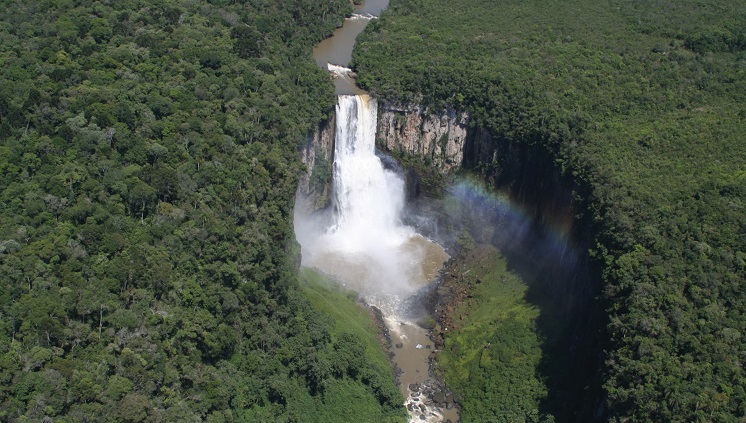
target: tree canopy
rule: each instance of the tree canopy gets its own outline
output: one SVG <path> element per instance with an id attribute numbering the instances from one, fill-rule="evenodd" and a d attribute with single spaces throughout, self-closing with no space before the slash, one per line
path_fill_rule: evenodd
<path id="1" fill-rule="evenodd" d="M 435 107 L 449 106 L 469 111 L 475 125 L 490 130 L 496 142 L 537 146 L 555 157 L 555 166 L 573 180 L 597 244 L 591 251 L 603 268 L 603 296 L 609 316 L 605 366 L 598 372 L 603 381 L 606 413 L 614 420 L 669 421 L 740 421 L 746 412 L 743 336 L 746 331 L 746 305 L 743 292 L 746 267 L 746 141 L 746 43 L 746 4 L 722 0 L 690 1 L 554 1 L 398 0 L 363 34 L 353 59 L 361 84 L 379 97 L 422 102 Z M 500 172 L 499 163 L 484 168 L 487 179 Z"/>
<path id="2" fill-rule="evenodd" d="M 393 379 L 387 372 L 358 374 L 355 363 L 340 367 L 338 357 L 361 341 L 331 337 L 333 321 L 311 306 L 297 284 L 291 213 L 300 167 L 296 148 L 334 105 L 333 85 L 310 57 L 311 47 L 338 26 L 351 7 L 346 0 L 148 1 L 82 1 L 0 2 L 5 13 L 0 16 L 0 352 L 0 420 L 5 421 L 233 421 L 326 421 L 325 405 L 344 395 L 371 399 L 379 416 L 400 416 L 403 411 L 396 396 L 390 396 Z"/>

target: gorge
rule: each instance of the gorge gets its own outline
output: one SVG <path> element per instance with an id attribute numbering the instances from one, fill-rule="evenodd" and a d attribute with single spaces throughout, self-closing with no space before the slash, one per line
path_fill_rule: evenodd
<path id="1" fill-rule="evenodd" d="M 121 1 L 9 2 L 0 18 L 0 329 L 0 422 L 217 422 L 400 423 L 409 420 L 573 422 L 676 421 L 741 423 L 746 415 L 746 300 L 746 152 L 745 3 L 728 0 L 572 0 L 568 1 L 400 0 L 370 0 L 360 9 L 348 0 L 154 0 L 146 2 Z M 311 268 L 353 262 L 351 282 Z M 386 186 L 375 196 L 345 195 L 345 187 Z M 308 220 L 307 233 L 293 227 L 294 212 Z M 337 49 L 335 31 L 353 34 Z M 352 121 L 367 121 L 360 138 Z M 431 378 L 435 387 L 409 378 Z M 352 155 L 342 148 L 353 138 Z"/>
<path id="2" fill-rule="evenodd" d="M 362 17 L 348 19 L 354 30 L 343 28 L 314 51 L 318 64 L 333 73 L 338 97 L 337 113 L 318 127 L 300 154 L 308 172 L 301 178 L 296 204 L 295 231 L 303 250 L 303 265 L 317 268 L 383 311 L 394 343 L 393 359 L 411 420 L 444 421 L 458 417 L 443 393 L 435 403 L 431 395 L 444 388 L 430 389 L 429 407 L 418 403 L 421 388 L 439 384 L 427 374 L 449 375 L 449 369 L 438 369 L 436 361 L 453 363 L 459 353 L 447 353 L 442 361 L 438 349 L 460 347 L 447 337 L 447 322 L 452 322 L 458 292 L 474 288 L 464 278 L 481 259 L 473 258 L 488 254 L 490 265 L 507 262 L 509 266 L 500 273 L 518 277 L 513 293 L 503 297 L 529 313 L 522 332 L 532 343 L 530 371 L 532 382 L 515 381 L 533 387 L 521 394 L 534 414 L 565 419 L 578 414 L 598 416 L 600 402 L 597 388 L 589 389 L 599 359 L 597 337 L 602 321 L 594 301 L 600 287 L 590 274 L 586 250 L 591 238 L 576 220 L 572 181 L 562 179 L 546 151 L 494 140 L 489 131 L 469 124 L 469 114 L 451 109 L 436 113 L 415 103 L 377 102 L 355 86 L 352 72 L 345 67 Z M 446 278 L 439 278 L 438 289 L 416 290 L 435 277 L 445 257 L 420 236 L 409 238 L 424 240 L 414 251 L 412 241 L 401 241 L 416 228 L 460 255 L 450 263 Z M 380 159 L 373 154 L 374 145 L 406 162 L 406 170 L 387 159 L 394 172 L 384 169 Z M 483 183 L 453 177 L 465 171 L 488 176 Z M 470 254 L 460 238 L 467 234 L 483 253 Z M 438 321 L 429 335 L 417 326 L 417 320 L 426 321 Z M 484 253 L 487 246 L 497 247 L 497 253 Z M 488 284 L 508 285 L 495 279 Z M 499 315 L 504 311 L 497 309 L 487 313 Z M 403 314 L 403 306 L 416 311 Z M 500 325 L 499 320 L 480 324 Z M 464 274 L 456 276 L 458 266 Z M 364 150 L 366 159 L 357 154 Z"/>
<path id="3" fill-rule="evenodd" d="M 487 130 L 469 127 L 469 115 L 449 110 L 437 114 L 416 105 L 405 105 L 379 102 L 376 138 L 378 147 L 404 160 L 407 197 L 405 220 L 440 242 L 453 254 L 462 249 L 457 239 L 465 232 L 478 245 L 498 247 L 497 260 L 504 260 L 521 281 L 514 289 L 527 289 L 515 299 L 539 310 L 534 331 L 546 340 L 541 347 L 541 363 L 536 369 L 547 386 L 540 411 L 564 420 L 576 415 L 598 416 L 599 408 L 598 387 L 592 386 L 599 360 L 598 339 L 603 320 L 595 298 L 600 287 L 585 251 L 591 238 L 587 223 L 577 219 L 578 208 L 571 193 L 579 188 L 562 178 L 543 151 L 506 143 L 495 143 Z M 321 126 L 301 152 L 309 172 L 299 190 L 310 203 L 323 204 L 328 198 L 330 186 L 312 184 L 316 174 L 330 175 L 337 150 L 334 128 L 340 125 L 329 123 Z M 443 310 L 453 306 L 446 303 L 468 277 L 469 269 L 479 261 L 466 261 L 458 272 L 452 265 L 436 294 L 434 316 L 442 316 Z M 476 180 L 454 176 L 454 172 L 478 171 L 485 166 L 498 166 L 503 171 L 489 179 L 495 187 L 491 189 Z M 423 178 L 432 178 L 434 173 L 454 182 L 440 185 L 439 192 L 427 188 Z M 447 329 L 439 324 L 432 336 L 439 348 L 449 345 Z M 504 311 L 495 310 L 496 316 Z"/>

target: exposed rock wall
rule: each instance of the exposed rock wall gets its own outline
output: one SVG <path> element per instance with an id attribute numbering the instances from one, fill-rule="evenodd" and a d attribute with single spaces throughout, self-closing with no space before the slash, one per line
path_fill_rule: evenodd
<path id="1" fill-rule="evenodd" d="M 468 113 L 447 110 L 435 113 L 415 104 L 395 104 L 379 102 L 377 141 L 378 147 L 390 152 L 396 152 L 420 158 L 426 164 L 444 173 L 467 169 L 480 173 L 486 181 L 507 194 L 527 212 L 543 224 L 559 225 L 565 227 L 565 232 L 571 233 L 576 213 L 572 194 L 576 188 L 568 178 L 563 177 L 554 164 L 551 155 L 540 147 L 499 139 L 482 127 L 470 127 Z"/>
<path id="2" fill-rule="evenodd" d="M 378 146 L 388 151 L 394 151 L 420 157 L 428 163 L 443 172 L 450 172 L 461 167 L 464 160 L 465 147 L 469 133 L 468 123 L 469 117 L 467 113 L 458 113 L 453 110 L 447 110 L 436 113 L 413 104 L 396 104 L 379 102 L 377 141 Z"/>
<path id="3" fill-rule="evenodd" d="M 304 212 L 309 213 L 326 206 L 329 202 L 331 194 L 331 181 L 333 161 L 335 126 L 336 120 L 333 114 L 329 119 L 319 123 L 315 131 L 309 137 L 307 141 L 300 149 L 300 157 L 305 166 L 306 171 L 300 178 L 298 192 L 300 197 L 303 201 L 297 202 L 297 206 L 308 208 Z"/>

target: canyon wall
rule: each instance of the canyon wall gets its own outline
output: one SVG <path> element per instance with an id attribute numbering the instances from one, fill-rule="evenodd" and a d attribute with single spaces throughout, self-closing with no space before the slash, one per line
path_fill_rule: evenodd
<path id="1" fill-rule="evenodd" d="M 501 211 L 496 209 L 472 220 L 485 223 L 469 229 L 476 242 L 495 244 L 509 261 L 511 266 L 529 286 L 528 297 L 540 299 L 562 317 L 562 322 L 556 322 L 553 331 L 561 327 L 560 333 L 554 335 L 557 356 L 575 371 L 571 392 L 575 395 L 571 409 L 580 410 L 586 415 L 597 412 L 600 403 L 599 390 L 583 391 L 586 386 L 596 386 L 603 356 L 599 348 L 604 325 L 603 308 L 596 299 L 600 293 L 599 272 L 587 252 L 594 244 L 593 220 L 583 213 L 585 207 L 578 199 L 585 197 L 584 188 L 576 185 L 571 176 L 561 172 L 555 162 L 553 153 L 534 143 L 516 141 L 471 125 L 468 113 L 447 110 L 434 112 L 415 104 L 396 104 L 379 101 L 376 141 L 378 149 L 402 160 L 407 185 L 417 185 L 425 174 L 453 175 L 465 169 L 509 199 Z M 298 207 L 305 207 L 309 213 L 329 206 L 334 145 L 334 118 L 320 124 L 300 152 L 307 171 L 300 184 Z M 480 213 L 475 206 L 473 212 L 466 206 L 467 213 Z M 460 226 L 452 221 L 444 226 Z"/>
<path id="2" fill-rule="evenodd" d="M 469 116 L 466 112 L 458 113 L 453 110 L 446 110 L 438 113 L 434 113 L 416 104 L 396 104 L 380 102 L 378 115 L 377 146 L 385 151 L 419 157 L 429 165 L 443 172 L 450 172 L 458 169 L 463 165 L 466 142 L 470 132 L 468 125 Z"/>
<path id="3" fill-rule="evenodd" d="M 423 165 L 445 174 L 449 174 L 465 169 L 480 175 L 485 181 L 504 193 L 541 224 L 561 227 L 563 232 L 572 233 L 577 214 L 573 196 L 577 188 L 570 179 L 560 174 L 553 161 L 552 155 L 538 146 L 501 139 L 483 128 L 470 126 L 469 113 L 450 110 L 435 112 L 414 104 L 396 104 L 379 102 L 377 145 L 381 150 L 399 157 L 406 156 L 414 158 Z"/>
<path id="4" fill-rule="evenodd" d="M 307 214 L 327 206 L 331 198 L 331 181 L 333 165 L 335 127 L 336 123 L 335 115 L 331 115 L 327 120 L 319 122 L 316 129 L 308 138 L 305 144 L 301 147 L 299 152 L 301 160 L 305 167 L 305 172 L 300 176 L 296 206 L 303 208 L 302 212 Z"/>

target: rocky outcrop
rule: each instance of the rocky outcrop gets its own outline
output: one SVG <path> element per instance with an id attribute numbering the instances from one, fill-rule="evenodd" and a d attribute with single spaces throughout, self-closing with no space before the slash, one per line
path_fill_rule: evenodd
<path id="1" fill-rule="evenodd" d="M 329 202 L 331 194 L 331 182 L 333 161 L 335 126 L 335 116 L 333 115 L 328 119 L 319 123 L 316 129 L 309 137 L 307 141 L 300 149 L 300 158 L 305 167 L 306 172 L 301 175 L 298 187 L 298 194 L 304 201 L 296 203 L 309 209 L 303 212 L 309 213 L 326 206 Z"/>
<path id="2" fill-rule="evenodd" d="M 415 104 L 395 104 L 379 102 L 377 138 L 377 145 L 384 150 L 420 157 L 430 165 L 443 172 L 449 172 L 461 168 L 464 158 L 465 145 L 469 136 L 468 121 L 469 117 L 467 113 L 450 110 L 434 112 Z"/>

